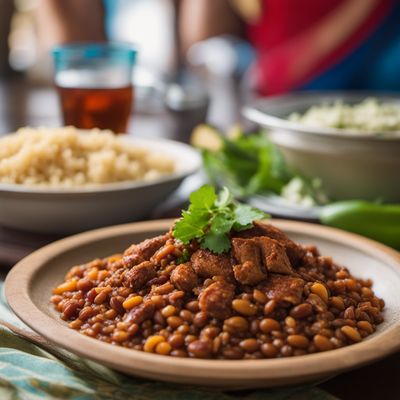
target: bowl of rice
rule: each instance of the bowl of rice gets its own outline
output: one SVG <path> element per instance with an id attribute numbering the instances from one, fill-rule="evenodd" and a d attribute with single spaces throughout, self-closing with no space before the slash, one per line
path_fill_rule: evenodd
<path id="1" fill-rule="evenodd" d="M 188 145 L 164 139 L 147 139 L 117 136 L 110 132 L 96 129 L 85 131 L 69 127 L 61 128 L 22 128 L 15 133 L 0 137 L 0 225 L 27 231 L 50 233 L 68 234 L 98 227 L 144 219 L 148 217 L 151 210 L 169 196 L 182 182 L 187 176 L 197 171 L 201 164 L 199 154 Z"/>
<path id="2" fill-rule="evenodd" d="M 398 185 L 398 173 L 400 169 L 400 96 L 358 92 L 301 92 L 290 95 L 279 96 L 256 100 L 244 109 L 244 115 L 250 120 L 266 128 L 266 133 L 282 152 L 289 166 L 296 172 L 306 177 L 320 179 L 328 197 L 333 200 L 360 199 L 393 202 L 400 201 L 400 189 Z"/>

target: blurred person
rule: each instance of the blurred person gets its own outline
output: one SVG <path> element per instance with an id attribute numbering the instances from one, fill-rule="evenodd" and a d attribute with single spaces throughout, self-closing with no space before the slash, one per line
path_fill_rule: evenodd
<path id="1" fill-rule="evenodd" d="M 255 60 L 249 72 L 251 85 L 255 91 L 262 95 L 271 95 L 298 90 L 330 90 L 341 89 L 400 90 L 400 2 L 395 0 L 221 0 L 182 0 L 180 4 L 180 19 L 179 28 L 181 43 L 184 53 L 196 43 L 214 37 L 228 34 L 246 37 L 255 49 Z"/>
<path id="2" fill-rule="evenodd" d="M 82 41 L 101 42 L 109 40 L 135 43 L 139 47 L 138 64 L 150 68 L 157 74 L 169 74 L 174 68 L 175 61 L 174 46 L 174 31 L 173 27 L 174 17 L 173 0 L 84 0 L 41 0 L 38 6 L 36 16 L 39 38 L 43 54 L 48 54 L 50 49 L 56 45 Z"/>

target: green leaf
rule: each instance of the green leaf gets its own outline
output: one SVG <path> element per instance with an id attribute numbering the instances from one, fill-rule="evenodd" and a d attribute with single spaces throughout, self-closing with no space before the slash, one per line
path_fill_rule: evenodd
<path id="1" fill-rule="evenodd" d="M 192 239 L 196 238 L 200 238 L 204 235 L 204 231 L 208 224 L 209 218 L 209 214 L 204 212 L 200 213 L 192 213 L 187 211 L 183 211 L 182 215 L 182 219 L 178 220 L 175 225 L 173 232 L 174 237 L 178 239 L 184 243 L 184 244 L 188 244 Z"/>
<path id="2" fill-rule="evenodd" d="M 208 185 L 204 185 L 190 195 L 190 200 L 191 204 L 189 209 L 204 209 L 210 211 L 214 204 L 217 198 L 214 187 Z"/>
<path id="3" fill-rule="evenodd" d="M 214 252 L 215 253 L 222 253 L 227 251 L 230 249 L 231 245 L 229 238 L 226 234 L 217 234 L 210 232 L 204 236 L 204 238 L 201 243 L 201 248 L 208 249 Z"/>
<path id="4" fill-rule="evenodd" d="M 215 234 L 220 234 L 229 233 L 235 221 L 233 218 L 233 215 L 228 215 L 225 213 L 220 213 L 222 214 L 217 214 L 212 220 L 210 228 L 210 231 Z"/>
<path id="5" fill-rule="evenodd" d="M 188 211 L 183 211 L 181 220 L 177 221 L 173 230 L 174 237 L 187 245 L 191 240 L 196 239 L 202 248 L 206 248 L 216 253 L 224 252 L 230 250 L 230 234 L 232 230 L 242 230 L 251 227 L 253 220 L 264 218 L 266 214 L 248 205 L 237 203 L 233 200 L 233 196 L 229 190 L 225 188 L 217 195 L 211 186 L 206 185 L 190 195 L 190 205 Z"/>
<path id="6" fill-rule="evenodd" d="M 252 221 L 262 219 L 268 217 L 268 214 L 264 213 L 264 212 L 249 205 L 238 203 L 234 212 L 235 214 L 235 228 L 242 227 L 246 227 L 252 224 Z"/>

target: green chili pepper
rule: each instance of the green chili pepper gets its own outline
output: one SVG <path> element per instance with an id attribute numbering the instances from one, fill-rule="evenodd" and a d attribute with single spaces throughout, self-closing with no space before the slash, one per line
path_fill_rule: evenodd
<path id="1" fill-rule="evenodd" d="M 400 204 L 388 204 L 386 205 L 355 200 L 353 201 L 344 201 L 331 204 L 323 207 L 320 215 L 320 219 L 324 224 L 343 229 L 369 237 L 390 246 L 400 250 Z"/>

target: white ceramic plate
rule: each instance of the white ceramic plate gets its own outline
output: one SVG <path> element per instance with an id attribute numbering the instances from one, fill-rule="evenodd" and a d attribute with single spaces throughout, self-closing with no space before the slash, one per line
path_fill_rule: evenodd
<path id="1" fill-rule="evenodd" d="M 324 255 L 332 255 L 337 262 L 345 264 L 356 277 L 373 279 L 375 292 L 386 301 L 385 322 L 379 326 L 377 332 L 360 343 L 332 351 L 290 358 L 263 360 L 211 360 L 185 359 L 156 355 L 114 346 L 85 336 L 67 327 L 49 301 L 53 288 L 62 281 L 66 272 L 73 265 L 121 251 L 130 244 L 166 231 L 170 227 L 171 221 L 157 221 L 124 225 L 84 233 L 51 244 L 25 258 L 12 269 L 6 280 L 6 295 L 11 308 L 27 325 L 52 342 L 79 355 L 99 362 L 112 368 L 129 374 L 171 382 L 233 388 L 270 387 L 312 381 L 372 362 L 400 349 L 400 258 L 399 253 L 373 241 L 335 229 L 305 223 L 274 220 L 274 224 L 285 231 L 296 242 L 316 244 Z"/>
<path id="2" fill-rule="evenodd" d="M 201 165 L 201 159 L 197 151 L 188 145 L 170 140 L 158 139 L 143 139 L 126 137 L 126 139 L 135 145 L 169 157 L 175 162 L 176 170 L 173 174 L 167 175 L 151 181 L 131 181 L 101 185 L 97 187 L 61 189 L 0 184 L 0 225 L 33 232 L 57 233 L 68 234 L 109 225 L 147 219 L 150 211 L 168 197 L 181 183 L 185 178 L 199 169 Z"/>

